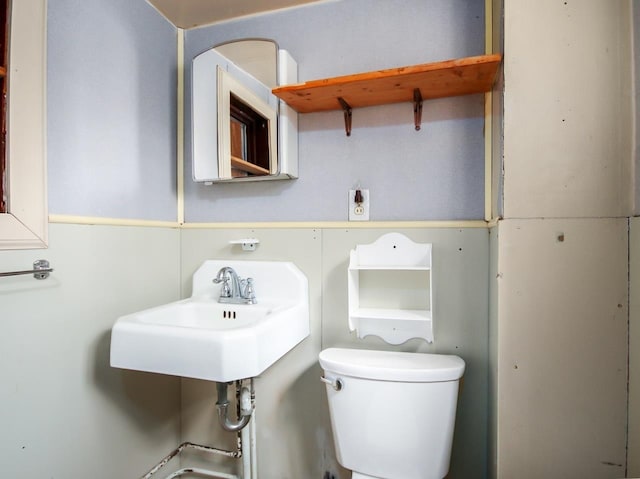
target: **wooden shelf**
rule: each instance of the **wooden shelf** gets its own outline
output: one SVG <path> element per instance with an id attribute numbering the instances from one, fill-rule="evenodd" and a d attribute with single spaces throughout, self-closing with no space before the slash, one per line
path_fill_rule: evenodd
<path id="1" fill-rule="evenodd" d="M 233 156 L 231 156 L 231 167 L 235 168 L 253 175 L 261 176 L 270 174 L 270 171 L 264 168 L 254 164 Z"/>
<path id="2" fill-rule="evenodd" d="M 492 54 L 403 67 L 318 80 L 275 88 L 272 92 L 299 113 L 305 113 L 345 109 L 339 98 L 352 108 L 402 102 L 411 102 L 415 100 L 415 90 L 418 89 L 422 100 L 487 92 L 492 89 L 498 68 L 502 58 L 501 54 Z"/>

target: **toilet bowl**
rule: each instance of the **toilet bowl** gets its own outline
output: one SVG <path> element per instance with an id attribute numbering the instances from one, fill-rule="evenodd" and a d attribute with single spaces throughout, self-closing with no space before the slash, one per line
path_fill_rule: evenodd
<path id="1" fill-rule="evenodd" d="M 459 380 L 464 373 L 465 363 L 461 358 L 451 355 L 429 354 L 335 348 L 329 348 L 320 352 L 319 361 L 324 373 L 333 434 L 338 463 L 353 472 L 352 479 L 442 479 L 448 473 L 455 419 Z"/>

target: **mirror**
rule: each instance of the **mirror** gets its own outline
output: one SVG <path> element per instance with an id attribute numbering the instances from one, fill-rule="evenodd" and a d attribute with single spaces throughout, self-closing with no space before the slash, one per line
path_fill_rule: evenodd
<path id="1" fill-rule="evenodd" d="M 272 94 L 271 90 L 280 84 L 295 82 L 297 78 L 297 65 L 286 51 L 278 49 L 277 44 L 270 40 L 251 39 L 231 42 L 216 46 L 198 55 L 193 60 L 192 103 L 193 181 L 209 184 L 216 182 L 239 181 L 255 181 L 267 179 L 297 178 L 297 114 Z"/>
<path id="2" fill-rule="evenodd" d="M 245 40 L 233 41 L 212 47 L 214 50 L 227 58 L 244 71 L 271 89 L 275 88 L 278 84 L 277 73 L 277 60 L 278 46 L 273 40 L 253 39 L 247 39 Z"/>

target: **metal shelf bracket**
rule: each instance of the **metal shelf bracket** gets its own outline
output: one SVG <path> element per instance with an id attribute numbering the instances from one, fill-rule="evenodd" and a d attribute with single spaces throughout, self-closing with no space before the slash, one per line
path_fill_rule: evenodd
<path id="1" fill-rule="evenodd" d="M 344 114 L 345 127 L 346 135 L 349 136 L 351 135 L 352 123 L 352 108 L 342 97 L 338 97 L 338 100 L 343 110 Z"/>
<path id="2" fill-rule="evenodd" d="M 415 130 L 418 131 L 421 129 L 421 125 L 423 104 L 423 99 L 419 88 L 415 88 L 413 92 L 414 117 Z"/>

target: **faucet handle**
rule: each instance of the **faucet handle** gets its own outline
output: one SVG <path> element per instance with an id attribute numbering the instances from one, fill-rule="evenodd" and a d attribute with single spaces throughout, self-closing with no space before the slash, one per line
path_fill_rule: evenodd
<path id="1" fill-rule="evenodd" d="M 222 283 L 221 291 L 219 296 L 223 298 L 228 298 L 232 296 L 231 286 L 230 283 L 231 277 L 228 271 L 221 269 L 216 277 L 212 281 L 216 284 Z"/>
<path id="2" fill-rule="evenodd" d="M 250 277 L 246 279 L 246 284 L 244 288 L 244 293 L 243 295 L 245 299 L 249 300 L 250 304 L 254 304 L 258 301 L 256 301 L 255 291 L 253 283 L 254 279 Z"/>

